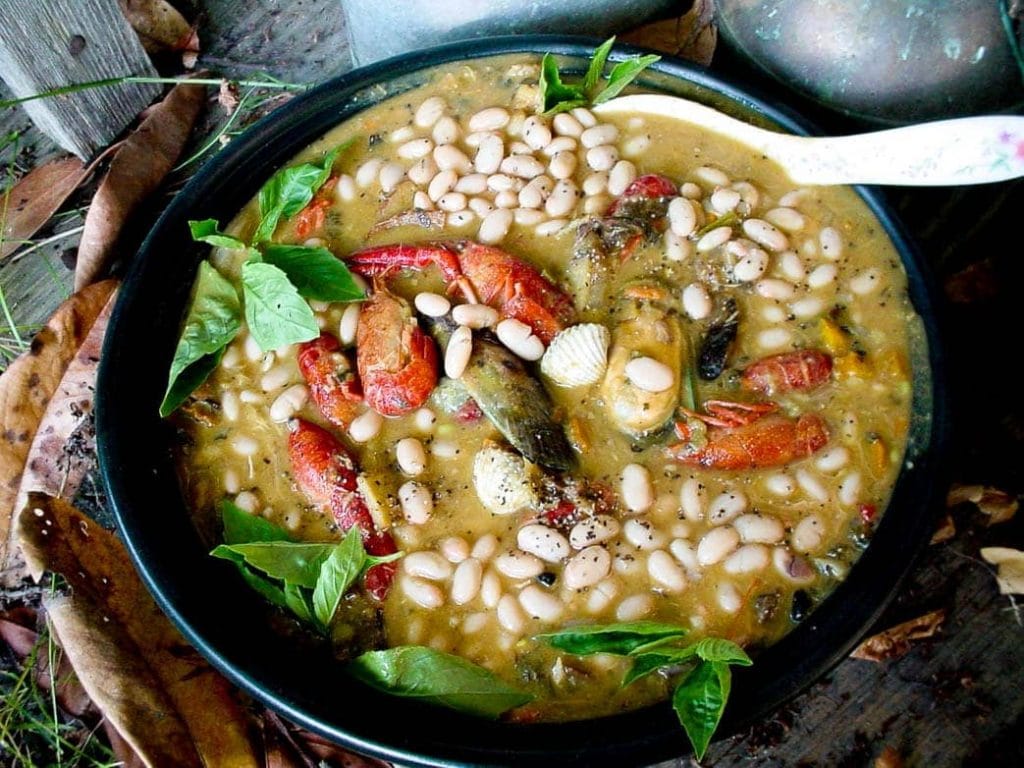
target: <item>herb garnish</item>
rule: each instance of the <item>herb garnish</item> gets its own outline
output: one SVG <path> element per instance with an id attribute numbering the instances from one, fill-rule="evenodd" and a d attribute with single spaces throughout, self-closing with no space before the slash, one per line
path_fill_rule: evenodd
<path id="1" fill-rule="evenodd" d="M 210 552 L 212 556 L 234 562 L 246 583 L 275 605 L 289 609 L 299 618 L 314 625 L 319 632 L 326 633 L 342 598 L 356 580 L 371 567 L 398 559 L 402 552 L 380 557 L 367 554 L 363 546 L 359 530 L 353 526 L 340 542 L 330 543 L 293 542 L 286 531 L 261 518 L 250 514 L 225 499 L 221 505 L 225 541 Z"/>
<path id="2" fill-rule="evenodd" d="M 548 52 L 542 59 L 539 83 L 539 111 L 549 115 L 568 111 L 575 108 L 604 103 L 618 95 L 647 67 L 660 60 L 660 56 L 654 55 L 634 56 L 616 63 L 609 74 L 606 84 L 602 86 L 601 81 L 609 54 L 615 41 L 614 35 L 595 50 L 581 86 L 563 83 L 554 56 Z"/>
<path id="3" fill-rule="evenodd" d="M 344 302 L 366 298 L 345 264 L 324 247 L 268 243 L 281 219 L 293 217 L 307 205 L 329 177 L 335 159 L 354 139 L 325 154 L 321 163 L 307 163 L 278 170 L 259 191 L 260 220 L 250 244 L 221 230 L 217 219 L 188 221 L 193 239 L 217 247 L 240 251 L 246 255 L 241 268 L 241 301 L 236 287 L 206 261 L 200 264 L 189 308 L 172 363 L 166 392 L 159 413 L 164 418 L 177 409 L 217 366 L 225 348 L 240 331 L 243 317 L 260 349 L 267 350 L 316 338 L 321 333 L 307 299 Z"/>
<path id="4" fill-rule="evenodd" d="M 705 638 L 688 645 L 680 644 L 687 631 L 683 628 L 651 622 L 634 622 L 614 625 L 576 627 L 535 637 L 557 648 L 579 655 L 607 653 L 630 657 L 632 664 L 621 683 L 623 687 L 661 669 L 671 674 L 679 665 L 694 664 L 693 668 L 676 686 L 672 699 L 673 707 L 692 744 L 696 758 L 701 760 L 720 721 L 731 689 L 731 665 L 750 666 L 752 661 L 742 648 L 730 641 L 718 638 Z"/>

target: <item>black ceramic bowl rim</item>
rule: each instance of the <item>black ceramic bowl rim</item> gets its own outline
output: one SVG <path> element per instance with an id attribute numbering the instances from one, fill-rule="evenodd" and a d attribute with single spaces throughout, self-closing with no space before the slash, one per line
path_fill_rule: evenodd
<path id="1" fill-rule="evenodd" d="M 355 95 L 378 83 L 442 63 L 509 53 L 553 53 L 588 57 L 597 41 L 563 36 L 523 36 L 475 40 L 414 53 L 350 72 L 294 99 L 249 129 L 208 162 L 170 204 L 144 242 L 123 285 L 109 325 L 98 376 L 96 406 L 99 457 L 104 484 L 128 551 L 155 600 L 190 642 L 237 686 L 294 722 L 350 748 L 405 765 L 637 765 L 687 754 L 689 745 L 668 703 L 599 720 L 551 724 L 518 725 L 491 722 L 377 693 L 345 675 L 341 664 L 327 664 L 323 653 L 274 632 L 267 626 L 265 605 L 234 576 L 228 564 L 208 557 L 187 515 L 170 454 L 173 429 L 156 414 L 194 271 L 206 249 L 189 241 L 186 219 L 214 217 L 227 222 L 271 172 L 352 112 Z M 721 734 L 755 721 L 807 687 L 843 659 L 882 612 L 931 532 L 946 431 L 942 367 L 930 280 L 915 250 L 876 192 L 858 190 L 887 231 L 904 259 L 912 301 L 924 323 L 927 346 L 923 368 L 933 376 L 914 386 L 922 439 L 911 449 L 892 502 L 872 541 L 846 580 L 791 634 L 759 655 L 753 668 L 738 670 Z M 807 133 L 806 125 L 792 115 L 703 70 L 677 60 L 663 59 L 654 72 L 687 81 L 745 109 L 752 109 L 791 132 Z M 644 52 L 620 45 L 619 53 Z"/>

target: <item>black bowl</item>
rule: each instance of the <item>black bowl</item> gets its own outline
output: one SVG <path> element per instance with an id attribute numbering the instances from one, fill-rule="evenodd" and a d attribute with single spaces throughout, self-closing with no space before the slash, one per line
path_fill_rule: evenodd
<path id="1" fill-rule="evenodd" d="M 331 127 L 369 105 L 421 83 L 424 70 L 436 64 L 514 52 L 555 52 L 582 67 L 597 41 L 565 37 L 529 36 L 454 44 L 389 60 L 336 78 L 283 106 L 228 145 L 177 195 L 146 239 L 124 284 L 108 330 L 97 384 L 97 430 L 103 479 L 126 545 L 141 575 L 163 610 L 197 649 L 240 688 L 297 723 L 351 748 L 407 765 L 623 765 L 648 763 L 687 753 L 690 747 L 668 704 L 603 719 L 559 724 L 514 725 L 490 722 L 376 693 L 345 675 L 341 665 L 270 630 L 261 601 L 223 563 L 208 557 L 186 512 L 171 458 L 172 427 L 158 418 L 159 405 L 193 275 L 207 248 L 191 242 L 186 221 L 191 218 L 230 219 L 274 170 Z M 759 655 L 754 667 L 737 671 L 722 734 L 762 717 L 809 685 L 845 657 L 889 601 L 931 531 L 944 429 L 941 363 L 929 282 L 915 251 L 877 194 L 864 188 L 859 192 L 885 227 L 902 256 L 908 275 L 911 300 L 925 323 L 913 349 L 914 413 L 907 459 L 890 506 L 871 543 L 844 583 L 786 638 Z M 645 87 L 701 100 L 755 122 L 805 134 L 806 128 L 797 118 L 692 65 L 664 59 L 641 79 Z"/>

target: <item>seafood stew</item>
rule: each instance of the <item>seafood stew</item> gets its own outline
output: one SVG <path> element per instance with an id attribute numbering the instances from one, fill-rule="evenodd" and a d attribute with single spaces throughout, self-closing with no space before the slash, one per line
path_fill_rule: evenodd
<path id="1" fill-rule="evenodd" d="M 328 541 L 357 526 L 371 556 L 404 551 L 403 560 L 374 565 L 334 618 L 331 636 L 341 655 L 384 645 L 425 645 L 470 659 L 536 695 L 518 718 L 568 719 L 607 714 L 665 697 L 667 677 L 655 674 L 622 688 L 623 660 L 565 654 L 537 637 L 566 626 L 650 620 L 686 627 L 690 638 L 720 637 L 753 647 L 774 641 L 800 620 L 843 574 L 867 539 L 899 469 L 910 402 L 905 327 L 914 321 L 898 260 L 880 229 L 852 194 L 842 190 L 790 190 L 777 172 L 720 141 L 654 118 L 603 121 L 585 110 L 539 119 L 518 103 L 537 78 L 529 63 L 496 61 L 442 71 L 433 86 L 363 114 L 310 149 L 311 164 L 354 137 L 311 202 L 278 227 L 273 241 L 328 249 L 373 284 L 365 303 L 313 302 L 314 317 L 325 332 L 300 344 L 264 352 L 246 329 L 228 346 L 211 377 L 175 418 L 184 431 L 183 482 L 211 542 L 220 534 L 216 503 L 226 495 L 241 509 L 267 518 L 299 540 Z M 211 263 L 228 281 L 240 278 L 244 250 L 215 252 Z M 247 241 L 260 218 L 254 205 L 227 229 Z M 496 135 L 503 145 L 494 169 L 479 157 Z M 441 113 L 431 123 L 419 113 L 441 102 Z M 473 119 L 506 122 L 473 132 Z"/>

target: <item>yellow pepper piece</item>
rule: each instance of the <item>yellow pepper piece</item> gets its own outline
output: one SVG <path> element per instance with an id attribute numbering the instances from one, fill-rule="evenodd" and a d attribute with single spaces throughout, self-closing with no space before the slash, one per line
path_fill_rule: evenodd
<path id="1" fill-rule="evenodd" d="M 866 358 L 854 353 L 849 353 L 836 358 L 833 364 L 833 370 L 837 379 L 844 379 L 853 377 L 865 379 L 870 377 L 875 373 L 872 364 Z"/>
<path id="2" fill-rule="evenodd" d="M 819 329 L 823 344 L 827 352 L 834 356 L 844 355 L 849 352 L 850 348 L 849 336 L 833 321 L 824 317 L 819 320 Z"/>
<path id="3" fill-rule="evenodd" d="M 871 438 L 868 447 L 868 456 L 871 468 L 876 476 L 883 475 L 887 469 L 889 456 L 886 441 L 880 437 L 876 436 Z"/>
<path id="4" fill-rule="evenodd" d="M 877 368 L 882 375 L 888 378 L 893 378 L 903 380 L 909 380 L 910 376 L 909 365 L 907 358 L 903 352 L 895 348 L 890 348 L 881 353 L 878 357 L 877 362 Z"/>

